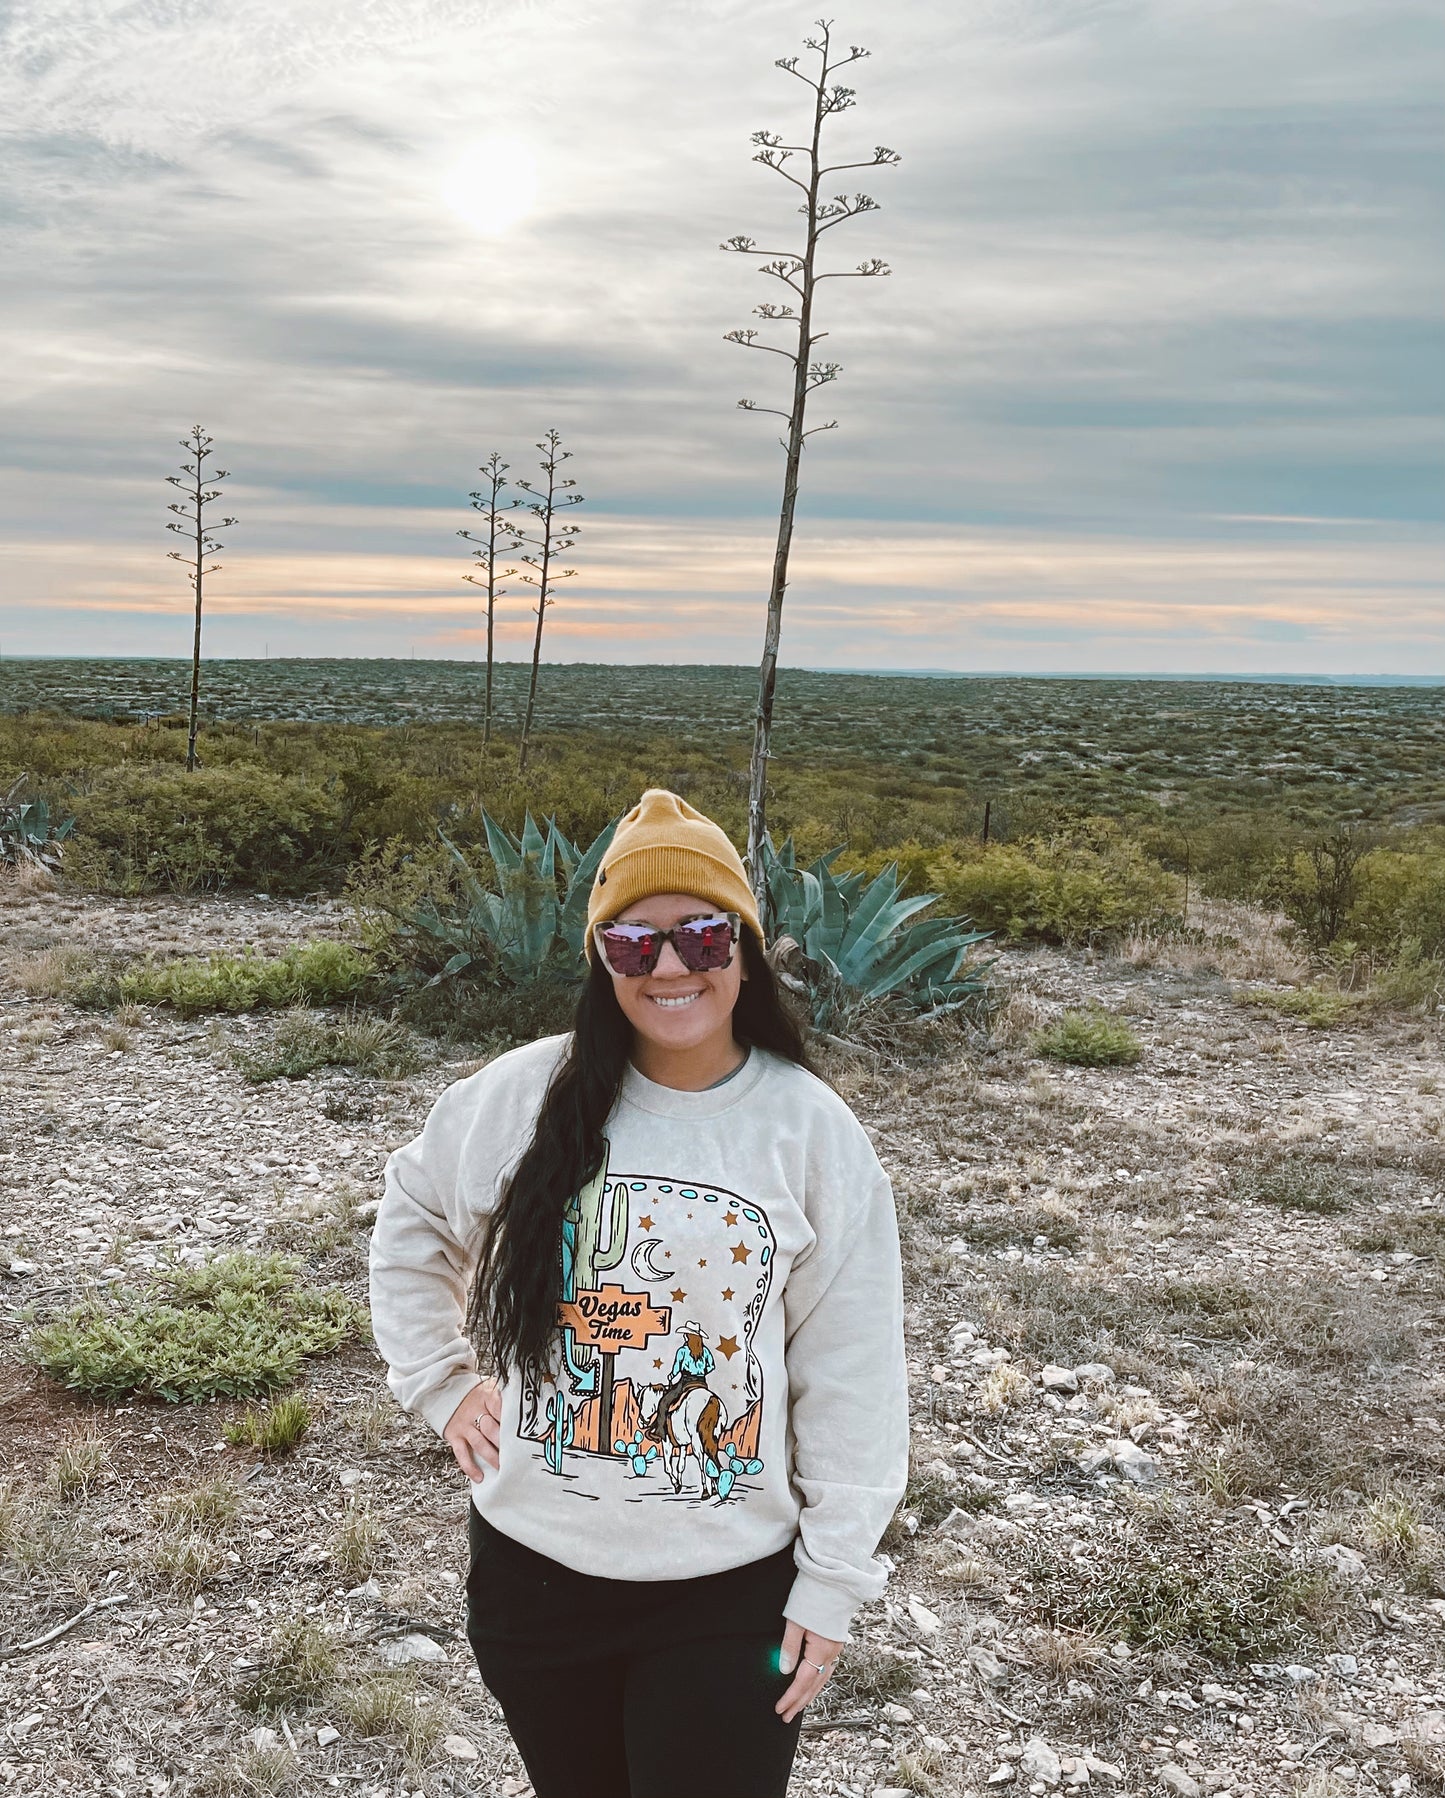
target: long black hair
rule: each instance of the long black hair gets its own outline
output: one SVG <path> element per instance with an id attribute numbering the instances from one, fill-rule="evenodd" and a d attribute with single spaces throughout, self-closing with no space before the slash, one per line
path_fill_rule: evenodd
<path id="1" fill-rule="evenodd" d="M 634 1034 L 617 1000 L 610 972 L 595 958 L 577 1004 L 570 1038 L 550 1082 L 530 1143 L 507 1181 L 487 1225 L 469 1297 L 466 1329 L 484 1365 L 489 1362 L 501 1378 L 511 1369 L 530 1381 L 546 1376 L 555 1352 L 558 1306 L 562 1296 L 560 1247 L 564 1207 L 599 1171 L 605 1154 L 604 1127 L 620 1091 Z M 741 981 L 732 1016 L 733 1037 L 743 1045 L 768 1050 L 813 1072 L 800 1025 L 784 1001 L 773 971 L 752 928 L 743 926 L 740 945 L 747 977 Z"/>

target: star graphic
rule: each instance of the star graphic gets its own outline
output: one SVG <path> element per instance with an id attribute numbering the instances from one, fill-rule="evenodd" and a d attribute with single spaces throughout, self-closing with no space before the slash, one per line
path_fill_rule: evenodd
<path id="1" fill-rule="evenodd" d="M 671 1297 L 673 1301 L 680 1303 L 686 1299 L 687 1295 L 683 1289 L 674 1289 L 671 1293 Z"/>
<path id="2" fill-rule="evenodd" d="M 733 1244 L 732 1253 L 733 1262 L 745 1263 L 750 1259 L 751 1248 L 741 1243 Z"/>
<path id="3" fill-rule="evenodd" d="M 646 1215 L 639 1218 L 639 1226 L 642 1231 L 647 1232 L 652 1230 L 654 1221 L 650 1215 Z"/>
<path id="4" fill-rule="evenodd" d="M 698 1262 L 699 1269 L 707 1266 L 706 1258 L 701 1258 Z"/>
<path id="5" fill-rule="evenodd" d="M 726 1227 L 736 1227 L 738 1220 L 734 1214 L 730 1213 L 725 1215 L 724 1221 Z"/>
<path id="6" fill-rule="evenodd" d="M 717 1344 L 718 1351 L 726 1358 L 730 1360 L 739 1350 L 739 1346 L 735 1337 L 720 1337 Z"/>
<path id="7" fill-rule="evenodd" d="M 663 1363 L 661 1358 L 654 1358 L 652 1364 L 655 1369 L 659 1369 L 662 1367 Z"/>
<path id="8" fill-rule="evenodd" d="M 734 1291 L 730 1288 L 723 1288 L 721 1296 L 724 1301 L 731 1301 L 734 1296 Z"/>

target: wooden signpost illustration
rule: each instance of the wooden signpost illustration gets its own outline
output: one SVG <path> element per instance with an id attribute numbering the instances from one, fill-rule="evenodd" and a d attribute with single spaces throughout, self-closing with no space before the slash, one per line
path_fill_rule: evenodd
<path id="1" fill-rule="evenodd" d="M 571 1329 L 578 1344 L 591 1347 L 598 1353 L 601 1370 L 598 1417 L 598 1452 L 611 1453 L 615 1355 L 622 1349 L 644 1348 L 651 1337 L 669 1333 L 671 1306 L 654 1307 L 649 1293 L 630 1292 L 617 1285 L 604 1284 L 596 1288 L 578 1290 L 573 1299 L 558 1304 L 558 1324 Z"/>

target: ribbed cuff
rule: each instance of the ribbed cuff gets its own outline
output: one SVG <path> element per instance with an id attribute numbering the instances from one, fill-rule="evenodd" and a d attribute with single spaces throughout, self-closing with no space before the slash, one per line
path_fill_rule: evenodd
<path id="1" fill-rule="evenodd" d="M 468 1392 L 483 1381 L 476 1371 L 468 1371 L 452 1377 L 414 1407 L 417 1413 L 442 1438 L 446 1426 Z"/>
<path id="2" fill-rule="evenodd" d="M 784 1616 L 804 1628 L 831 1640 L 846 1642 L 853 1640 L 848 1629 L 858 1607 L 857 1601 L 839 1587 L 799 1571 L 783 1608 Z"/>

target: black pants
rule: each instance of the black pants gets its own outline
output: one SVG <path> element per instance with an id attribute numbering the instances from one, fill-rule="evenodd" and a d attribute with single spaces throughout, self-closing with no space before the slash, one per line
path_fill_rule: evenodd
<path id="1" fill-rule="evenodd" d="M 785 1602 L 795 1574 L 792 1546 L 745 1566 L 691 1579 L 624 1581 L 581 1574 L 501 1533 L 469 1505 L 468 1635 L 483 1682 L 498 1701 L 538 1798 L 785 1798 L 803 1715 L 786 1724 L 773 1708 L 792 1680 L 778 1671 Z"/>

